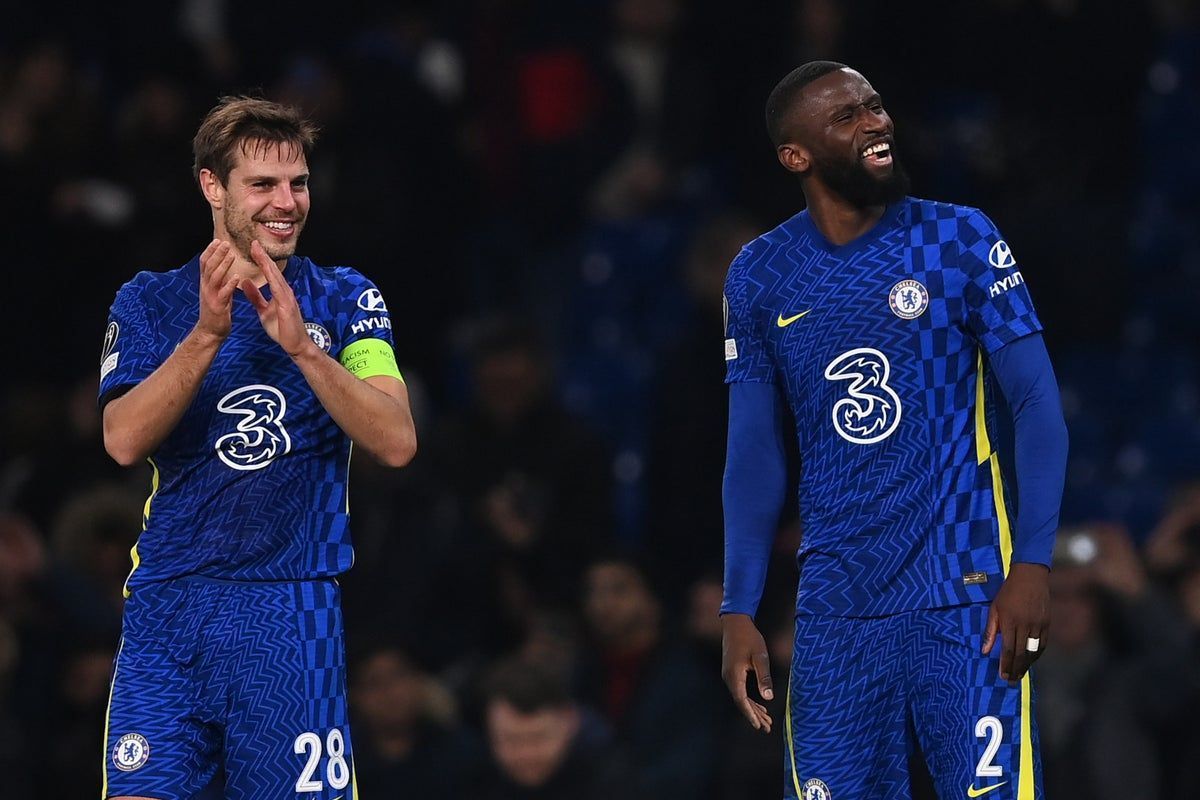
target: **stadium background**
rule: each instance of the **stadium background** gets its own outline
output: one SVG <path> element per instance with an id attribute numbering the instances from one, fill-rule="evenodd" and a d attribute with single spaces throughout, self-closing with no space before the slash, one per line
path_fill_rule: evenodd
<path id="1" fill-rule="evenodd" d="M 357 566 L 344 580 L 360 788 L 368 798 L 560 796 L 512 791 L 482 726 L 488 704 L 532 674 L 551 707 L 570 697 L 584 720 L 569 745 L 575 797 L 755 798 L 778 796 L 781 738 L 758 739 L 735 714 L 718 676 L 724 396 L 719 293 L 725 267 L 742 243 L 795 212 L 803 197 L 776 164 L 761 123 L 763 98 L 787 69 L 815 57 L 857 65 L 884 95 L 917 195 L 983 207 L 1011 242 L 1046 327 L 1072 437 L 1050 647 L 1037 672 L 1049 797 L 1194 798 L 1192 764 L 1200 749 L 1200 385 L 1197 370 L 1200 245 L 1200 26 L 1195 1 L 995 0 L 974 3 L 805 0 L 450 0 L 446 2 L 237 4 L 215 0 L 77 5 L 48 0 L 6 5 L 0 32 L 0 216 L 6 277 L 0 471 L 0 761 L 8 794 L 39 798 L 91 796 L 99 782 L 100 736 L 124 578 L 150 470 L 121 470 L 104 456 L 94 398 L 104 317 L 117 287 L 139 269 L 173 269 L 203 247 L 212 229 L 190 175 L 190 135 L 220 94 L 252 90 L 305 107 L 324 129 L 312 167 L 313 212 L 300 249 L 321 264 L 353 264 L 378 282 L 393 312 L 398 356 L 413 393 L 421 449 L 412 467 L 392 475 L 356 459 L 352 487 Z M 788 647 L 798 521 L 786 519 L 760 620 L 782 675 Z"/>

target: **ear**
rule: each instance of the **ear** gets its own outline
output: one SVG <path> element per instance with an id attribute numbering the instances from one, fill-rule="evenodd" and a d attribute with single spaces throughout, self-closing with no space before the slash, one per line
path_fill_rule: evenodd
<path id="1" fill-rule="evenodd" d="M 198 179 L 201 190 L 206 200 L 214 210 L 222 209 L 226 189 L 216 174 L 211 170 L 205 168 L 200 170 Z"/>
<path id="2" fill-rule="evenodd" d="M 807 148 L 795 143 L 780 144 L 777 150 L 777 157 L 781 164 L 790 172 L 804 175 L 812 166 L 811 154 Z"/>

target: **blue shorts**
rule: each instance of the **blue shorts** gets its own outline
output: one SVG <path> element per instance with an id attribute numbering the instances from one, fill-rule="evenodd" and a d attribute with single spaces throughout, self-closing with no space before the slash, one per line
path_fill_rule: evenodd
<path id="1" fill-rule="evenodd" d="M 206 787 L 220 768 L 224 773 L 226 799 L 233 800 L 276 800 L 287 798 L 357 800 L 348 717 L 340 590 L 333 580 L 267 583 L 220 582 L 189 578 L 137 587 L 125 606 L 121 645 L 116 658 L 106 726 L 104 797 L 129 795 L 171 800 L 189 800 Z"/>
<path id="2" fill-rule="evenodd" d="M 785 797 L 806 800 L 889 800 L 911 796 L 908 760 L 919 746 L 940 797 L 997 800 L 1042 800 L 1041 768 L 1029 675 L 1014 688 L 998 677 L 1000 641 L 986 657 L 980 651 L 989 608 L 983 605 L 908 612 L 881 618 L 850 618 L 798 615 L 785 718 L 786 760 Z"/>

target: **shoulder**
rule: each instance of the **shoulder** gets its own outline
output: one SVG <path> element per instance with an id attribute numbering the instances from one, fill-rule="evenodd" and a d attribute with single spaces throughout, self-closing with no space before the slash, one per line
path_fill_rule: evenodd
<path id="1" fill-rule="evenodd" d="M 364 292 L 375 289 L 375 284 L 360 271 L 352 267 L 343 265 L 333 266 L 324 266 L 318 265 L 308 258 L 301 258 L 299 267 L 304 271 L 312 285 L 320 289 L 323 294 L 341 296 L 348 299 L 358 299 Z"/>
<path id="2" fill-rule="evenodd" d="M 931 235 L 942 242 L 953 240 L 964 250 L 968 250 L 982 240 L 996 238 L 998 234 L 995 224 L 982 210 L 971 206 L 909 197 L 910 217 L 912 224 L 929 232 L 921 239 L 927 243 Z"/>
<path id="3" fill-rule="evenodd" d="M 742 280 L 770 267 L 777 257 L 797 242 L 801 235 L 802 219 L 806 212 L 800 212 L 772 229 L 762 234 L 743 246 L 731 264 L 728 275 L 730 281 Z"/>
<path id="4" fill-rule="evenodd" d="M 908 197 L 907 201 L 911 220 L 915 223 L 923 222 L 946 221 L 964 222 L 972 220 L 987 219 L 983 212 L 976 208 L 970 206 L 915 197 Z"/>
<path id="5" fill-rule="evenodd" d="M 125 304 L 146 304 L 152 299 L 158 302 L 177 296 L 178 289 L 188 287 L 195 288 L 198 275 L 195 260 L 175 269 L 164 271 L 143 270 L 138 272 L 118 289 L 114 306 Z"/>

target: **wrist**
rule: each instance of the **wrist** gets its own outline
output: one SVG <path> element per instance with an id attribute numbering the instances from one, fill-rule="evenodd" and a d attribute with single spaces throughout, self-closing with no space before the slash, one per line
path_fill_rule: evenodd
<path id="1" fill-rule="evenodd" d="M 201 327 L 198 323 L 189 334 L 187 338 L 204 349 L 209 349 L 214 351 L 220 348 L 228 333 L 218 333 Z"/>
<path id="2" fill-rule="evenodd" d="M 289 357 L 299 366 L 303 367 L 306 363 L 311 364 L 326 354 L 306 335 L 298 350 L 294 351 L 288 351 Z"/>

